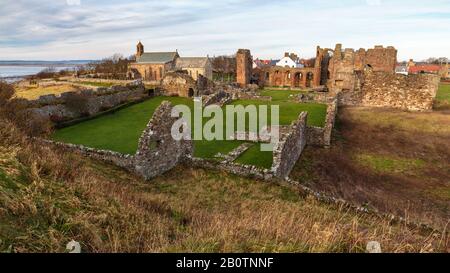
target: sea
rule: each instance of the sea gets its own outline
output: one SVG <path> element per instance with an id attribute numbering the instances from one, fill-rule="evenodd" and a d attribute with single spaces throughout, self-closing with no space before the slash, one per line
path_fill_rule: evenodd
<path id="1" fill-rule="evenodd" d="M 56 71 L 67 70 L 75 70 L 78 66 L 87 64 L 95 61 L 91 60 L 72 60 L 68 61 L 0 61 L 0 79 L 10 83 L 21 80 L 26 76 L 34 75 L 46 69 L 50 68 Z"/>

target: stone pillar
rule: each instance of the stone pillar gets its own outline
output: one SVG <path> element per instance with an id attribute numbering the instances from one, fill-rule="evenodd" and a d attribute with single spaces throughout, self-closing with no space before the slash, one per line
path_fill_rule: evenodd
<path id="1" fill-rule="evenodd" d="M 237 83 L 244 87 L 251 83 L 250 82 L 250 81 L 252 73 L 252 57 L 249 49 L 239 49 L 236 56 L 236 79 Z"/>

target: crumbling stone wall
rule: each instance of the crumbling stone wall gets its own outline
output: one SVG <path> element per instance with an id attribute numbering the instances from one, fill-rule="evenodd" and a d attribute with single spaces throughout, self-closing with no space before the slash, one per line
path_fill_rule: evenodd
<path id="1" fill-rule="evenodd" d="M 168 72 L 161 81 L 160 92 L 159 90 L 160 95 L 169 96 L 191 97 L 200 95 L 198 93 L 197 82 L 190 76 L 184 73 L 178 72 Z"/>
<path id="2" fill-rule="evenodd" d="M 227 104 L 232 101 L 232 96 L 228 93 L 223 91 L 219 91 L 219 92 L 209 95 L 203 97 L 203 107 L 205 107 L 213 104 L 221 106 Z"/>
<path id="3" fill-rule="evenodd" d="M 435 98 L 439 81 L 435 75 L 410 75 L 406 76 L 395 73 L 395 67 L 397 63 L 397 50 L 393 47 L 389 47 L 375 46 L 375 48 L 366 50 L 360 49 L 356 52 L 352 49 L 345 49 L 343 52 L 341 44 L 337 44 L 333 56 L 330 61 L 329 66 L 330 78 L 327 85 L 330 92 L 334 95 L 339 95 L 339 104 L 344 105 L 357 105 L 381 107 L 389 107 L 398 108 L 406 110 L 418 111 L 431 110 L 434 98 Z"/>
<path id="4" fill-rule="evenodd" d="M 342 44 L 337 44 L 335 48 L 333 57 L 330 59 L 328 71 L 329 71 L 330 78 L 327 83 L 329 90 L 333 91 L 337 91 L 345 93 L 347 92 L 351 93 L 356 90 L 360 90 L 361 80 L 361 75 L 366 68 L 368 67 L 377 72 L 395 73 L 395 69 L 397 62 L 397 50 L 393 47 L 390 46 L 386 48 L 382 46 L 375 46 L 375 48 L 366 50 L 361 48 L 357 52 L 356 50 L 349 48 L 342 50 Z"/>
<path id="5" fill-rule="evenodd" d="M 61 149 L 72 152 L 77 152 L 85 156 L 92 158 L 110 163 L 130 171 L 134 171 L 134 156 L 132 155 L 119 153 L 117 152 L 86 147 L 82 145 L 78 145 L 66 143 L 56 142 L 50 140 L 35 138 L 34 140 L 44 145 L 52 145 Z"/>
<path id="6" fill-rule="evenodd" d="M 56 142 L 44 139 L 34 138 L 34 140 L 42 144 L 55 146 L 71 152 L 77 152 L 85 156 L 110 163 L 128 170 L 137 174 L 148 180 L 169 170 L 184 160 L 192 158 L 193 150 L 192 141 L 183 140 L 177 141 L 172 138 L 171 131 L 172 124 L 178 119 L 171 117 L 172 106 L 169 101 L 164 101 L 157 109 L 140 138 L 139 143 L 138 150 L 135 155 L 124 154 L 107 150 L 101 150 L 80 145 Z"/>
<path id="7" fill-rule="evenodd" d="M 364 82 L 361 93 L 362 98 L 360 104 L 364 106 L 387 107 L 399 108 L 404 110 L 415 111 L 421 111 L 432 110 L 433 102 L 437 92 L 439 83 L 439 76 L 430 74 L 405 75 L 371 71 L 367 70 L 365 74 Z"/>
<path id="8" fill-rule="evenodd" d="M 333 101 L 327 104 L 327 112 L 324 127 L 307 126 L 307 144 L 312 145 L 328 147 L 331 145 L 331 141 L 332 133 L 336 118 L 338 106 L 338 101 L 336 96 Z"/>
<path id="9" fill-rule="evenodd" d="M 79 92 L 66 92 L 59 95 L 61 96 L 49 95 L 42 96 L 36 100 L 28 101 L 27 109 L 33 114 L 42 116 L 48 118 L 53 121 L 66 121 L 78 118 L 84 116 L 89 116 L 114 107 L 127 102 L 137 101 L 148 96 L 143 85 L 129 85 L 127 86 L 114 86 L 110 88 L 100 88 L 95 91 L 93 90 L 83 90 Z M 71 106 L 71 101 L 76 97 L 80 97 L 79 105 L 76 107 Z"/>
<path id="10" fill-rule="evenodd" d="M 326 85 L 328 77 L 328 73 L 329 53 L 330 49 L 317 47 L 315 62 L 313 67 L 293 68 L 277 66 L 274 67 L 270 66 L 253 69 L 253 78 L 257 81 L 260 86 L 300 88 L 315 88 Z"/>
<path id="11" fill-rule="evenodd" d="M 173 168 L 180 162 L 192 157 L 193 151 L 192 141 L 188 140 L 182 140 L 178 141 L 173 138 L 171 132 L 172 125 L 178 118 L 171 117 L 172 106 L 170 102 L 164 101 L 157 109 L 153 115 L 146 128 L 142 134 L 139 141 L 138 150 L 135 156 L 135 172 L 146 179 L 149 179 L 161 174 Z"/>
<path id="12" fill-rule="evenodd" d="M 236 72 L 236 80 L 238 84 L 242 87 L 244 87 L 251 83 L 250 82 L 252 74 L 252 64 L 253 62 L 250 50 L 246 49 L 239 49 L 236 56 L 236 65 L 237 63 Z"/>
<path id="13" fill-rule="evenodd" d="M 280 139 L 273 152 L 273 164 L 271 170 L 276 177 L 285 179 L 290 173 L 295 164 L 299 158 L 306 144 L 306 130 L 307 112 L 301 112 L 297 120 L 292 123 L 288 131 L 281 134 Z"/>

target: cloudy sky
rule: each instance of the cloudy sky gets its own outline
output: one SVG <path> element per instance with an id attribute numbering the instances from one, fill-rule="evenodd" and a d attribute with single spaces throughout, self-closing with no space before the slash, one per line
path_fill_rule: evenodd
<path id="1" fill-rule="evenodd" d="M 178 49 L 182 56 L 232 54 L 239 48 L 250 48 L 254 57 L 267 58 L 278 58 L 286 51 L 297 52 L 302 57 L 313 57 L 317 45 L 334 48 L 335 43 L 342 43 L 344 47 L 365 48 L 378 44 L 395 46 L 399 51 L 399 59 L 424 59 L 430 57 L 450 56 L 450 0 L 316 0 L 271 0 L 222 0 L 218 1 L 188 0 L 141 1 L 131 0 L 0 0 L 0 60 L 43 60 L 98 59 L 117 53 L 127 56 L 133 54 L 138 40 L 143 42 L 146 51 L 169 51 Z"/>

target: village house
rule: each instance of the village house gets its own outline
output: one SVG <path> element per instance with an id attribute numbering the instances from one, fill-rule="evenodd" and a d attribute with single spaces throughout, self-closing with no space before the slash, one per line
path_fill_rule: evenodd
<path id="1" fill-rule="evenodd" d="M 136 57 L 136 61 L 130 64 L 129 63 L 127 77 L 131 79 L 141 79 L 145 81 L 161 81 L 168 72 L 183 71 L 189 75 L 196 81 L 200 75 L 212 80 L 212 64 L 209 57 L 180 57 L 177 51 L 173 52 L 145 52 L 143 44 L 140 41 L 137 45 Z"/>
<path id="2" fill-rule="evenodd" d="M 449 76 L 449 65 L 447 64 L 438 65 L 440 64 L 419 63 L 415 63 L 411 58 L 408 63 L 408 73 L 411 74 L 421 74 L 425 73 L 430 74 L 436 74 L 440 76 L 442 78 L 448 78 Z"/>
<path id="3" fill-rule="evenodd" d="M 292 68 L 301 68 L 305 67 L 300 63 L 300 61 L 299 57 L 295 54 L 286 52 L 283 58 L 276 63 L 276 66 Z"/>

